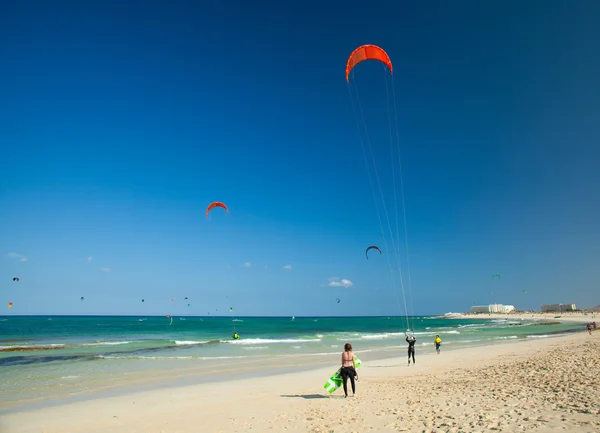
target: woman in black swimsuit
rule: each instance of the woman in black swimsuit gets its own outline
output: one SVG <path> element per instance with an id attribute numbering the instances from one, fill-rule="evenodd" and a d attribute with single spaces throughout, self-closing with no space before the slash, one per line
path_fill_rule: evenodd
<path id="1" fill-rule="evenodd" d="M 355 395 L 355 378 L 358 379 L 356 371 L 356 367 L 354 359 L 354 355 L 352 351 L 352 346 L 350 343 L 346 343 L 344 347 L 344 351 L 342 354 L 342 363 L 341 374 L 343 381 L 343 385 L 345 396 L 346 397 L 348 396 L 347 387 L 347 381 L 350 377 L 353 395 Z"/>

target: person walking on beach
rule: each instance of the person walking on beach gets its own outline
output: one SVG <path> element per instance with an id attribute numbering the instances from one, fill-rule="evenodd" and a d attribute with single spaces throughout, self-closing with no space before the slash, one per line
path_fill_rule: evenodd
<path id="1" fill-rule="evenodd" d="M 407 341 L 409 345 L 408 348 L 408 364 L 410 367 L 410 362 L 411 356 L 412 354 L 413 364 L 415 364 L 416 363 L 415 358 L 415 349 L 414 347 L 416 340 L 415 336 L 412 333 L 411 335 L 406 337 L 406 341 Z"/>
<path id="2" fill-rule="evenodd" d="M 354 359 L 354 355 L 352 351 L 352 346 L 350 343 L 346 343 L 344 347 L 344 351 L 342 354 L 342 363 L 341 374 L 343 381 L 343 386 L 345 397 L 348 397 L 347 386 L 347 382 L 348 378 L 350 378 L 353 395 L 355 395 L 355 379 L 358 380 L 358 376 L 356 371 L 356 367 Z"/>
<path id="3" fill-rule="evenodd" d="M 442 340 L 441 339 L 438 334 L 436 337 L 434 341 L 435 346 L 437 354 L 440 354 L 440 348 Z"/>
<path id="4" fill-rule="evenodd" d="M 586 328 L 587 326 L 587 330 L 590 336 L 592 333 L 592 327 L 591 323 L 587 323 Z"/>

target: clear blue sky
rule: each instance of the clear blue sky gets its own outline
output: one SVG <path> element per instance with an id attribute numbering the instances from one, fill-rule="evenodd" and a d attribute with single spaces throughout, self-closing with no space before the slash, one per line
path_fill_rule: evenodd
<path id="1" fill-rule="evenodd" d="M 3 314 L 216 314 L 232 306 L 238 315 L 400 315 L 393 297 L 386 255 L 364 258 L 366 245 L 383 246 L 344 73 L 346 58 L 355 47 L 369 42 L 384 47 L 392 59 L 403 161 L 414 312 L 426 314 L 465 310 L 473 303 L 502 302 L 533 309 L 546 302 L 574 302 L 583 307 L 599 304 L 597 279 L 600 266 L 600 109 L 600 3 L 592 1 L 418 2 L 317 2 L 304 0 L 283 2 L 68 2 L 24 1 L 4 3 L 0 19 L 0 141 L 3 156 L 0 177 L 0 265 Z M 381 172 L 390 171 L 388 126 L 378 114 L 385 102 L 384 75 L 378 62 L 366 62 L 354 71 Z M 217 208 L 207 222 L 203 211 L 215 199 L 227 203 L 230 215 Z M 328 287 L 332 277 L 351 280 L 352 287 Z M 386 193 L 390 193 L 390 176 L 382 178 Z"/>

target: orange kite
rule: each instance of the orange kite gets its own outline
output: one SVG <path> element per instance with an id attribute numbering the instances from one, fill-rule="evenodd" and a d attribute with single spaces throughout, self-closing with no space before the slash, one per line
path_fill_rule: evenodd
<path id="1" fill-rule="evenodd" d="M 362 45 L 355 49 L 351 54 L 348 59 L 346 67 L 346 80 L 349 81 L 349 75 L 352 69 L 359 63 L 366 60 L 377 60 L 383 62 L 389 69 L 392 73 L 392 64 L 389 56 L 383 49 L 375 45 Z"/>
<path id="2" fill-rule="evenodd" d="M 213 202 L 207 207 L 206 212 L 206 216 L 208 219 L 209 213 L 212 209 L 216 207 L 220 207 L 224 209 L 228 212 L 228 208 L 227 207 L 224 203 L 220 202 Z"/>

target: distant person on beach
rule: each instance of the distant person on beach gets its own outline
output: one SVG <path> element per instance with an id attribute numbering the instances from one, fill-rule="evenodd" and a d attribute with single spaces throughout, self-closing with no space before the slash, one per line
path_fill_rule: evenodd
<path id="1" fill-rule="evenodd" d="M 434 341 L 435 346 L 437 354 L 440 354 L 440 348 L 442 340 L 441 339 L 438 334 L 436 337 Z"/>
<path id="2" fill-rule="evenodd" d="M 344 351 L 342 354 L 342 363 L 341 374 L 343 381 L 343 387 L 346 398 L 348 396 L 347 387 L 347 382 L 348 378 L 350 378 L 353 395 L 355 395 L 355 379 L 358 380 L 358 376 L 356 371 L 356 367 L 354 359 L 354 355 L 352 351 L 352 346 L 350 343 L 346 343 L 344 347 Z"/>
<path id="3" fill-rule="evenodd" d="M 416 340 L 415 336 L 411 334 L 411 335 L 406 337 L 406 341 L 407 341 L 409 345 L 408 348 L 408 365 L 410 365 L 411 354 L 412 356 L 413 364 L 415 364 L 416 363 L 415 358 L 415 349 L 414 347 Z"/>
<path id="4" fill-rule="evenodd" d="M 592 327 L 591 323 L 587 323 L 587 330 L 590 336 L 592 333 Z"/>

